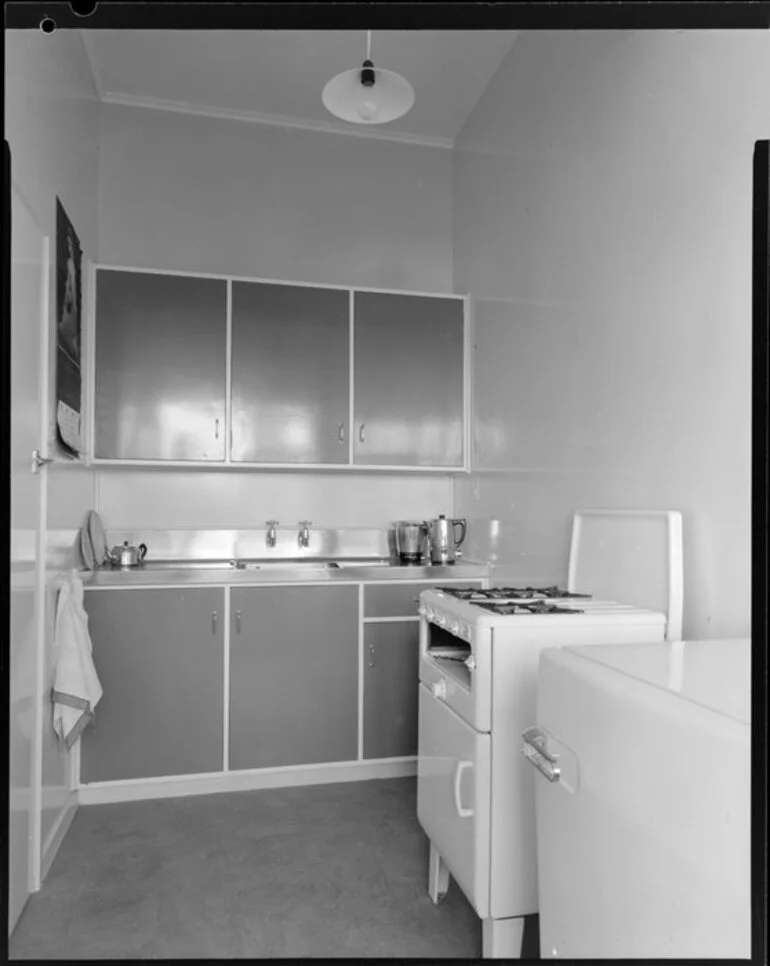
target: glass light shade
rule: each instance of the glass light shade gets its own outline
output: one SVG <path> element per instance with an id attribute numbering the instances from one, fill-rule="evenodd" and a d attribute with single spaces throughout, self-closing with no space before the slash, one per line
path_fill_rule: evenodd
<path id="1" fill-rule="evenodd" d="M 407 80 L 395 72 L 374 68 L 375 83 L 368 87 L 361 83 L 362 68 L 358 68 L 338 74 L 325 85 L 322 94 L 323 103 L 332 114 L 344 120 L 361 124 L 382 124 L 399 118 L 410 110 L 415 100 L 414 90 Z"/>

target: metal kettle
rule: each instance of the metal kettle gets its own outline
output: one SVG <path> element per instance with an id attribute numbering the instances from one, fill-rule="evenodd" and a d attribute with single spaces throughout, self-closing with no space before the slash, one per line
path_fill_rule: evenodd
<path id="1" fill-rule="evenodd" d="M 127 567 L 136 566 L 145 559 L 147 552 L 147 548 L 146 544 L 142 543 L 138 545 L 129 545 L 126 540 L 122 546 L 117 545 L 107 552 L 107 557 L 110 563 L 115 566 Z"/>
<path id="2" fill-rule="evenodd" d="M 442 514 L 439 517 L 426 523 L 430 545 L 430 558 L 432 564 L 446 565 L 454 563 L 456 558 L 462 554 L 460 548 L 467 535 L 467 521 L 463 519 L 451 519 Z M 460 528 L 460 536 L 456 536 L 458 527 Z"/>

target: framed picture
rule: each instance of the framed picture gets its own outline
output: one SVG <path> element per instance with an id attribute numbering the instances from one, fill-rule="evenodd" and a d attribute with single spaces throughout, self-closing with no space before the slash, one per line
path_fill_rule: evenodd
<path id="1" fill-rule="evenodd" d="M 82 309 L 82 251 L 78 237 L 58 197 L 56 201 L 56 365 L 57 436 L 60 446 L 70 455 L 79 456 L 81 449 L 81 397 L 82 375 L 81 359 Z"/>

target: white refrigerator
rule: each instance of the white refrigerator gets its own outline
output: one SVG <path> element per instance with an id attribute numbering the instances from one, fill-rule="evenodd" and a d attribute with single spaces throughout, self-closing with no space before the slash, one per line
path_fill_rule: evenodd
<path id="1" fill-rule="evenodd" d="M 536 722 L 523 735 L 522 751 L 536 770 L 536 821 L 541 957 L 546 958 L 741 958 L 750 957 L 750 783 L 751 651 L 750 640 L 713 640 L 653 644 L 589 645 L 544 650 L 540 656 Z"/>

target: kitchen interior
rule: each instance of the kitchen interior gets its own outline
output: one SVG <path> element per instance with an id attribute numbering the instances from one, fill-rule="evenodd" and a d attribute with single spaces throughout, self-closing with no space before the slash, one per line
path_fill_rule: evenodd
<path id="1" fill-rule="evenodd" d="M 6 107 L 12 202 L 12 457 L 9 940 L 10 958 L 749 958 L 751 947 L 749 816 L 751 701 L 752 283 L 757 217 L 756 143 L 770 138 L 770 36 L 752 30 L 6 30 Z M 61 444 L 56 409 L 57 202 L 63 206 L 82 246 L 82 447 L 74 460 Z M 69 621 L 92 650 L 91 705 L 61 702 L 63 627 Z"/>

